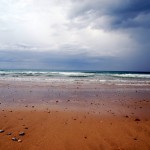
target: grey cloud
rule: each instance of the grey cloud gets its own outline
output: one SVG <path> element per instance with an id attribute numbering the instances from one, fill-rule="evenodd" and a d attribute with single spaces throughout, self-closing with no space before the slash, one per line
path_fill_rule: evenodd
<path id="1" fill-rule="evenodd" d="M 130 27 L 134 27 L 149 28 L 150 26 L 150 1 L 148 0 L 144 0 L 142 1 L 138 0 L 135 0 L 131 1 L 123 2 L 119 8 L 113 9 L 111 13 L 115 16 L 115 20 L 112 24 L 113 26 L 126 28 Z"/>
<path id="2" fill-rule="evenodd" d="M 82 23 L 84 19 L 88 24 L 86 25 L 93 25 L 93 27 L 97 27 L 98 29 L 99 20 L 102 19 L 103 16 L 107 18 L 108 18 L 109 21 L 104 23 L 108 25 L 105 26 L 113 29 L 114 28 L 134 28 L 132 27 L 150 28 L 150 1 L 148 0 L 142 0 L 144 1 L 138 0 L 131 0 L 133 1 L 128 0 L 124 1 L 118 0 L 111 0 L 107 1 L 101 0 L 96 0 L 92 1 L 86 0 L 88 1 L 81 1 L 83 2 L 75 1 L 74 6 L 70 14 L 70 18 L 75 19 L 81 20 L 81 24 Z M 103 26 L 99 25 L 101 29 L 101 27 Z"/>
<path id="3" fill-rule="evenodd" d="M 67 70 L 109 70 L 107 71 L 113 70 L 140 71 L 150 71 L 149 65 L 147 64 L 146 66 L 146 63 L 150 63 L 150 62 L 147 55 L 146 61 L 144 61 L 143 56 L 141 60 L 140 57 L 141 53 L 137 54 L 137 56 L 128 58 L 127 59 L 123 58 L 111 57 L 91 57 L 84 53 L 74 55 L 72 54 L 66 54 L 59 52 L 60 53 L 54 52 L 48 52 L 20 51 L 0 51 L 0 69 L 40 69 Z M 137 60 L 140 59 L 141 61 Z"/>
<path id="4" fill-rule="evenodd" d="M 133 68 L 137 68 L 142 69 L 142 67 L 147 69 L 150 70 L 147 64 L 150 63 L 149 59 L 147 59 L 147 56 L 150 56 L 150 41 L 149 43 L 150 35 L 150 1 L 148 0 L 124 0 L 126 1 L 118 0 L 107 0 L 109 1 L 101 0 L 96 0 L 92 1 L 88 0 L 87 0 L 80 2 L 81 1 L 76 1 L 74 2 L 74 6 L 70 14 L 70 18 L 72 22 L 72 26 L 76 28 L 83 28 L 88 27 L 99 30 L 104 30 L 107 32 L 113 32 L 117 34 L 117 32 L 119 32 L 127 35 L 134 41 L 135 41 L 136 48 L 134 49 L 134 53 L 129 54 L 130 60 L 126 56 L 125 59 L 127 60 L 132 63 L 130 64 Z M 142 60 L 142 63 L 140 64 L 140 60 Z"/>
<path id="5" fill-rule="evenodd" d="M 48 0 L 31 1 L 22 1 L 15 0 L 15 1 L 1 2 L 0 8 L 0 68 L 15 68 L 33 69 L 31 68 L 40 69 L 84 69 L 107 70 L 141 70 L 150 71 L 149 66 L 150 62 L 149 58 L 150 54 L 149 50 L 150 48 L 150 0 L 70 0 L 61 1 L 57 0 L 57 5 L 55 4 L 55 0 L 50 1 Z"/>

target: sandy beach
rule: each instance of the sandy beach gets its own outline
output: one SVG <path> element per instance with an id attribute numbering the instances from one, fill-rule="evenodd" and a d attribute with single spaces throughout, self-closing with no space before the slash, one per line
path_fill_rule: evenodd
<path id="1" fill-rule="evenodd" d="M 150 150 L 150 0 L 50 0 L 0 0 L 0 150 Z"/>
<path id="2" fill-rule="evenodd" d="M 130 150 L 150 150 L 150 85 L 143 86 L 137 85 L 120 85 L 84 82 L 85 81 L 63 82 L 40 82 L 14 81 L 0 80 L 0 130 L 5 131 L 0 134 L 0 150 L 10 150 L 14 149 L 19 150 L 65 150 Z M 19 135 L 20 131 L 24 133 L 24 135 Z M 16 137 L 17 141 L 11 139 Z"/>

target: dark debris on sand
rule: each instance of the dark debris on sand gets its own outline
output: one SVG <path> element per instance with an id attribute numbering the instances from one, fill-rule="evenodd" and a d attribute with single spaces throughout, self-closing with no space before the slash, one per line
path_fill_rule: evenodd
<path id="1" fill-rule="evenodd" d="M 133 121 L 142 121 L 138 118 L 137 118 Z"/>
<path id="2" fill-rule="evenodd" d="M 0 133 L 3 133 L 4 131 L 5 130 L 0 130 Z"/>

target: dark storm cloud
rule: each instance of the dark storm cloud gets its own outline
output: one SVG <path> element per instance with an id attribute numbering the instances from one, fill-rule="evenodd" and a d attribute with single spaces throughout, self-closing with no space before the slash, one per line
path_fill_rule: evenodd
<path id="1" fill-rule="evenodd" d="M 10 3 L 0 2 L 0 68 L 19 69 L 60 69 L 67 70 L 65 69 L 78 70 L 82 69 L 87 70 L 105 70 L 150 71 L 150 58 L 149 60 L 150 52 L 150 1 L 148 0 L 72 0 L 60 1 L 55 5 L 56 0 L 39 0 L 37 4 L 37 0 L 29 1 L 24 0 L 22 1 L 18 1 Z M 50 3 L 51 8 L 46 5 Z"/>
<path id="2" fill-rule="evenodd" d="M 127 1 L 123 1 L 123 3 L 118 7 L 114 9 L 112 9 L 111 14 L 114 15 L 115 21 L 111 24 L 115 27 L 126 27 L 124 28 L 132 27 L 136 27 L 149 28 L 150 26 L 150 1 L 148 0 L 135 0 L 129 1 L 129 0 Z"/>
<path id="3" fill-rule="evenodd" d="M 132 28 L 137 27 L 146 28 L 150 28 L 150 1 L 148 0 L 127 0 L 123 1 L 119 0 L 111 0 L 107 1 L 101 0 L 90 1 L 86 0 L 88 1 L 84 1 L 81 3 L 80 4 L 78 0 L 77 2 L 76 0 L 74 9 L 72 9 L 71 13 L 70 18 L 81 18 L 86 20 L 90 22 L 87 23 L 91 23 L 91 21 L 94 26 L 98 28 L 98 26 L 101 28 L 101 27 L 103 27 L 98 25 L 99 23 L 99 19 L 104 16 L 105 17 L 109 20 L 105 26 L 113 29 L 114 28 Z"/>
<path id="4" fill-rule="evenodd" d="M 150 71 L 150 66 L 149 68 L 150 60 L 149 58 L 150 54 L 150 41 L 149 43 L 150 35 L 150 1 L 148 0 L 109 0 L 108 1 L 102 0 L 93 0 L 95 1 L 86 0 L 81 3 L 78 0 L 73 3 L 75 4 L 70 14 L 70 19 L 72 19 L 72 25 L 76 28 L 84 28 L 90 26 L 90 28 L 100 30 L 104 30 L 107 32 L 118 32 L 127 34 L 136 44 L 136 49 L 135 47 L 134 52 L 124 57 L 123 56 L 119 63 L 119 61 L 115 59 L 112 64 L 115 64 L 120 63 L 122 67 L 123 70 L 146 70 Z"/>
<path id="5" fill-rule="evenodd" d="M 34 51 L 1 51 L 0 54 L 0 69 L 41 69 L 64 70 L 121 70 L 124 62 L 122 64 L 118 62 L 121 60 L 114 57 L 92 57 L 92 58 L 85 54 L 78 54 L 74 55 L 59 53 L 59 55 L 55 52 L 39 52 L 35 53 Z"/>

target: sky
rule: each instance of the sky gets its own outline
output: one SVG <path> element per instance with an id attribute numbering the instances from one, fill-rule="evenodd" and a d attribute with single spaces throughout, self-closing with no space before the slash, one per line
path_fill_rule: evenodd
<path id="1" fill-rule="evenodd" d="M 0 0 L 0 69 L 41 69 L 64 70 L 82 70 L 131 71 L 150 71 L 150 0 Z"/>

